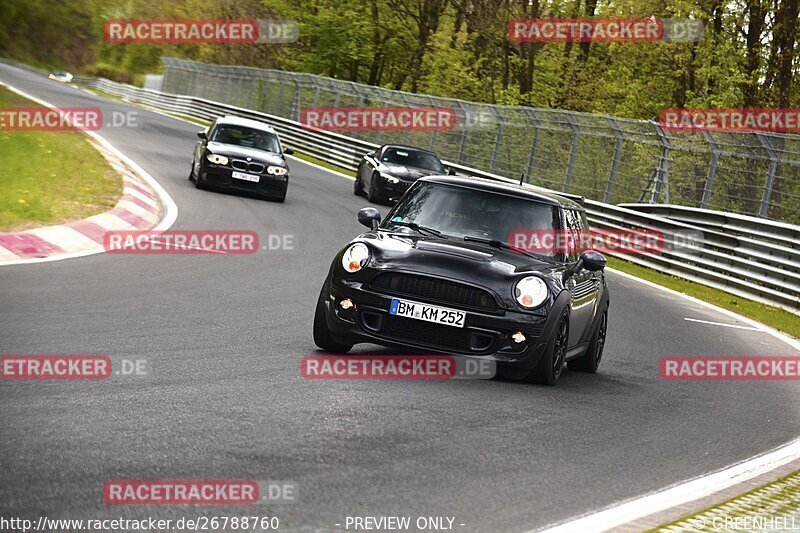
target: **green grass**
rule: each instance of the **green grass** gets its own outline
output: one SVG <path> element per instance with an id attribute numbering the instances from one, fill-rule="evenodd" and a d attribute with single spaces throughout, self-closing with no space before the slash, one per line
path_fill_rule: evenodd
<path id="1" fill-rule="evenodd" d="M 111 209 L 122 194 L 122 178 L 90 143 L 82 132 L 45 132 L 0 130 L 0 221 L 0 231 L 23 230 L 85 218 Z M 39 107 L 38 105 L 0 86 L 0 109 L 19 107 Z"/>
<path id="2" fill-rule="evenodd" d="M 86 87 L 82 86 L 78 86 L 83 90 L 91 93 L 101 97 L 117 101 L 125 103 L 129 103 L 121 97 L 104 92 L 93 88 Z"/>
<path id="3" fill-rule="evenodd" d="M 748 519 L 752 522 L 756 518 L 764 519 L 770 517 L 788 517 L 783 524 L 776 522 L 777 526 L 784 525 L 790 527 L 793 522 L 792 518 L 798 519 L 798 503 L 800 499 L 800 471 L 796 471 L 773 482 L 765 484 L 719 504 L 685 516 L 675 521 L 648 531 L 647 533 L 665 533 L 676 530 L 719 531 L 720 527 L 714 528 L 714 519 L 718 520 L 717 524 L 722 525 L 727 517 L 732 518 Z"/>
<path id="4" fill-rule="evenodd" d="M 800 316 L 783 309 L 733 295 L 723 291 L 652 270 L 614 257 L 608 257 L 608 266 L 613 268 L 677 291 L 748 317 L 797 338 L 800 338 Z"/>
<path id="5" fill-rule="evenodd" d="M 318 159 L 317 158 L 303 153 L 295 152 L 294 156 L 305 161 L 315 164 L 333 171 L 355 176 L 355 172 L 353 170 L 338 166 L 328 162 Z"/>

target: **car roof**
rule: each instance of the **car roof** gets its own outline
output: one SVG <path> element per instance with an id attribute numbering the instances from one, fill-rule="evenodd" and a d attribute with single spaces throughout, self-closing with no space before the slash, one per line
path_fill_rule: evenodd
<path id="1" fill-rule="evenodd" d="M 218 118 L 216 124 L 219 125 L 237 125 L 260 130 L 275 134 L 275 130 L 268 124 L 255 120 L 233 116 L 223 116 L 225 117 Z"/>
<path id="2" fill-rule="evenodd" d="M 450 185 L 484 191 L 509 195 L 567 208 L 583 210 L 583 206 L 574 200 L 540 187 L 527 184 L 519 184 L 484 178 L 473 177 L 451 176 L 428 176 L 418 179 L 422 181 Z"/>

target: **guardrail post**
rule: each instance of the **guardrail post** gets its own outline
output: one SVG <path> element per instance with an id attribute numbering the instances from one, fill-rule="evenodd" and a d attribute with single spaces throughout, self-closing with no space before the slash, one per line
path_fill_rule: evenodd
<path id="1" fill-rule="evenodd" d="M 283 79 L 278 75 L 278 83 L 280 87 L 279 92 L 278 101 L 279 103 L 276 110 L 275 108 L 272 112 L 280 116 L 284 116 L 281 112 L 284 106 L 284 101 L 285 89 Z"/>
<path id="2" fill-rule="evenodd" d="M 535 168 L 538 146 L 540 127 L 541 123 L 533 108 L 525 107 L 524 109 L 528 115 L 534 127 L 534 132 L 527 168 L 528 183 L 533 183 L 533 179 Z"/>
<path id="3" fill-rule="evenodd" d="M 381 104 L 384 116 L 386 116 L 386 110 L 389 104 L 389 100 L 385 98 L 380 93 L 380 88 L 377 88 L 379 94 L 378 98 Z M 383 131 L 382 129 L 378 129 L 374 141 L 377 144 L 382 145 Z M 375 103 L 371 103 L 370 105 L 375 105 Z"/>
<path id="4" fill-rule="evenodd" d="M 353 82 L 349 82 L 352 89 L 358 100 L 355 107 L 362 109 L 365 107 L 366 97 L 365 99 L 364 93 L 361 89 L 359 84 Z M 360 132 L 356 131 L 354 132 L 349 132 L 349 134 L 354 136 L 354 137 L 358 138 Z M 375 141 L 375 136 L 373 136 L 372 140 Z M 380 133 L 376 134 L 380 136 Z"/>
<path id="5" fill-rule="evenodd" d="M 770 159 L 770 163 L 768 168 L 768 172 L 764 187 L 758 216 L 766 218 L 769 213 L 769 204 L 771 199 L 777 167 L 780 158 L 778 154 L 767 137 L 762 134 L 763 133 L 754 133 L 767 152 Z"/>
<path id="6" fill-rule="evenodd" d="M 707 176 L 701 201 L 699 207 L 708 209 L 713 191 L 715 181 L 717 165 L 720 152 L 718 145 L 709 131 L 704 131 L 703 133 L 704 137 L 709 144 L 712 152 Z"/>
<path id="7" fill-rule="evenodd" d="M 571 128 L 573 132 L 573 136 L 570 153 L 567 166 L 567 170 L 563 187 L 563 192 L 569 192 L 571 182 L 573 175 L 575 162 L 577 155 L 577 151 L 579 143 L 580 133 L 580 129 L 578 124 L 571 113 L 564 111 Z"/>
<path id="8" fill-rule="evenodd" d="M 319 84 L 316 78 L 316 76 L 312 75 L 308 75 L 308 79 L 309 79 L 314 88 L 314 98 L 311 107 L 319 107 L 319 101 L 321 89 Z"/>
<path id="9" fill-rule="evenodd" d="M 429 145 L 429 150 L 435 152 L 436 152 L 437 129 L 434 128 L 431 132 L 431 135 Z M 434 100 L 431 96 L 427 96 L 431 108 L 436 108 Z"/>
<path id="10" fill-rule="evenodd" d="M 292 98 L 291 107 L 289 113 L 288 118 L 295 120 L 299 120 L 300 104 L 301 106 L 300 97 L 300 86 L 298 81 L 295 76 L 291 78 L 294 84 L 294 93 Z"/>
<path id="11" fill-rule="evenodd" d="M 469 127 L 467 112 L 467 108 L 463 104 L 462 100 L 456 100 L 456 102 L 463 115 L 463 120 L 461 124 L 461 136 L 459 142 L 459 147 L 456 161 L 460 164 L 464 164 L 465 151 Z"/>
<path id="12" fill-rule="evenodd" d="M 409 101 L 405 92 L 400 92 L 400 95 L 403 100 L 406 107 L 407 108 L 411 108 L 412 106 Z M 402 144 L 406 145 L 408 144 L 409 128 L 404 129 Z"/>
<path id="13" fill-rule="evenodd" d="M 656 199 L 661 197 L 661 192 L 662 186 L 664 191 L 664 203 L 669 204 L 668 164 L 671 147 L 669 139 L 658 122 L 651 121 L 662 142 L 662 149 L 653 185 L 653 189 L 649 203 L 656 203 Z"/>
<path id="14" fill-rule="evenodd" d="M 606 116 L 617 138 L 614 155 L 612 161 L 611 167 L 604 194 L 604 201 L 607 203 L 611 203 L 614 181 L 623 147 L 624 139 L 624 135 L 622 131 L 618 126 L 615 120 L 611 116 Z"/>
<path id="15" fill-rule="evenodd" d="M 494 106 L 491 108 L 496 118 L 498 126 L 497 133 L 491 157 L 490 166 L 490 172 L 495 174 L 496 168 L 496 164 L 498 156 L 500 144 L 501 144 L 503 131 L 503 121 L 502 117 Z"/>

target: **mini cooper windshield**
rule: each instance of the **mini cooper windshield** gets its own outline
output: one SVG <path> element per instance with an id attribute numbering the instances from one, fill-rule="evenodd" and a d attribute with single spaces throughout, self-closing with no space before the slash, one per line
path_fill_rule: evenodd
<path id="1" fill-rule="evenodd" d="M 250 148 L 281 154 L 280 144 L 276 135 L 266 131 L 261 131 L 243 126 L 233 125 L 221 125 L 215 129 L 210 140 L 214 142 L 240 146 Z"/>
<path id="2" fill-rule="evenodd" d="M 551 231 L 560 229 L 558 209 L 554 206 L 518 197 L 447 185 L 421 182 L 404 196 L 381 227 L 393 231 L 402 231 L 406 228 L 428 234 L 440 233 L 442 237 L 468 240 L 515 249 L 509 244 L 509 236 L 515 231 Z M 538 249 L 536 256 L 554 260 L 559 256 L 555 248 L 549 251 Z"/>

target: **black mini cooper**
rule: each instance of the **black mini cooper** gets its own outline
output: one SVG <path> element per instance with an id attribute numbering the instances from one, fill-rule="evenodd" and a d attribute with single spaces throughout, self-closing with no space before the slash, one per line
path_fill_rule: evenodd
<path id="1" fill-rule="evenodd" d="M 602 356 L 606 336 L 609 295 L 603 270 L 607 261 L 600 253 L 578 247 L 589 230 L 581 204 L 556 194 L 535 191 L 534 187 L 473 178 L 434 176 L 419 179 L 390 211 L 383 223 L 377 209 L 367 207 L 358 212 L 358 220 L 371 229 L 353 240 L 335 256 L 316 305 L 313 329 L 315 344 L 325 351 L 347 353 L 355 343 L 366 342 L 425 351 L 486 358 L 496 361 L 501 375 L 554 385 L 567 363 L 573 370 L 596 372 Z M 568 246 L 528 247 L 509 242 L 512 235 L 568 235 Z"/>
<path id="2" fill-rule="evenodd" d="M 197 133 L 199 140 L 195 147 L 189 179 L 194 182 L 197 188 L 214 188 L 249 193 L 283 202 L 288 188 L 289 170 L 284 157 L 293 153 L 292 149 L 283 149 L 278 135 L 273 128 L 266 124 L 253 120 L 230 116 L 226 116 L 216 120 L 207 131 L 203 129 Z"/>

